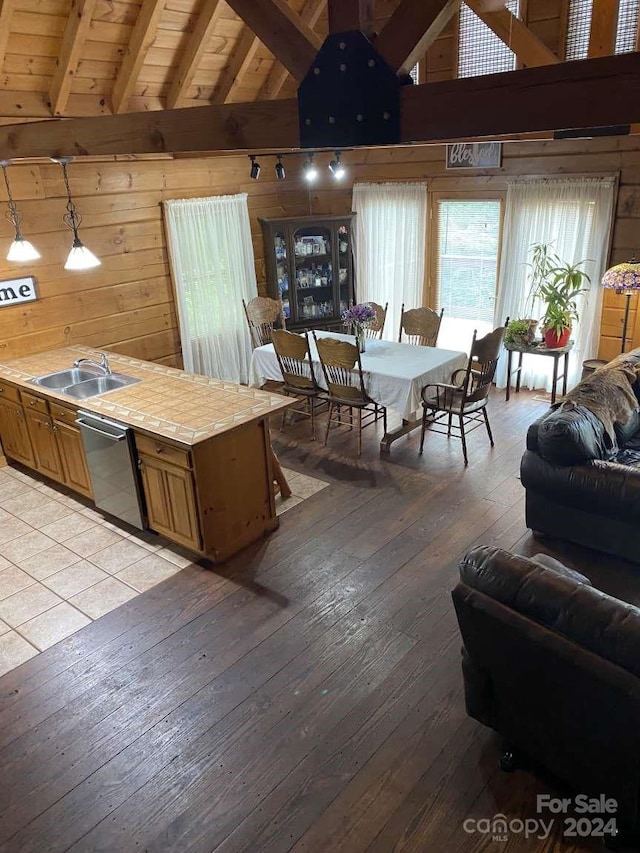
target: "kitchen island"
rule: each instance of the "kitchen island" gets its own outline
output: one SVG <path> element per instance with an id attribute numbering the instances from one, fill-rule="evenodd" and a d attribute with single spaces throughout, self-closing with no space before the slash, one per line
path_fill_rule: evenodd
<path id="1" fill-rule="evenodd" d="M 75 417 L 79 409 L 133 428 L 136 458 L 141 475 L 149 529 L 214 561 L 226 559 L 278 526 L 272 487 L 272 470 L 268 418 L 293 402 L 281 396 L 112 353 L 106 353 L 112 370 L 139 379 L 136 383 L 78 401 L 59 390 L 34 384 L 33 378 L 70 368 L 76 359 L 101 357 L 102 351 L 80 346 L 71 346 L 0 363 L 0 437 L 6 456 L 91 499 L 92 489 L 83 445 Z"/>

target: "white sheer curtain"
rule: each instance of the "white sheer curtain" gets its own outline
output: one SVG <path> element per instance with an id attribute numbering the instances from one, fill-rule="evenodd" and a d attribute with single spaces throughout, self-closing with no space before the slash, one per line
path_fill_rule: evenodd
<path id="1" fill-rule="evenodd" d="M 500 325 L 508 315 L 512 319 L 524 317 L 529 287 L 527 264 L 533 243 L 550 243 L 553 251 L 563 260 L 571 264 L 586 260 L 582 267 L 591 279 L 590 290 L 578 299 L 579 323 L 574 323 L 571 337 L 576 342 L 569 360 L 569 388 L 580 380 L 583 360 L 597 356 L 602 300 L 601 278 L 606 264 L 616 179 L 612 178 L 543 179 L 515 181 L 508 186 L 507 194 L 495 322 Z M 552 360 L 534 356 L 524 356 L 521 382 L 524 387 L 551 390 Z M 506 359 L 503 355 L 497 374 L 497 387 L 506 386 Z M 544 306 L 537 304 L 531 317 L 538 319 L 544 311 Z"/>
<path id="2" fill-rule="evenodd" d="M 424 280 L 427 201 L 426 183 L 386 183 L 376 184 L 356 183 L 353 189 L 353 210 L 357 213 L 355 248 L 357 302 L 374 301 L 382 305 L 389 303 L 383 338 L 397 341 L 402 303 L 409 309 L 422 306 Z"/>
<path id="3" fill-rule="evenodd" d="M 251 347 L 242 300 L 246 301 L 258 295 L 246 193 L 239 195 L 164 201 L 172 273 L 177 297 L 179 320 L 185 369 L 224 380 L 246 383 L 248 379 Z"/>

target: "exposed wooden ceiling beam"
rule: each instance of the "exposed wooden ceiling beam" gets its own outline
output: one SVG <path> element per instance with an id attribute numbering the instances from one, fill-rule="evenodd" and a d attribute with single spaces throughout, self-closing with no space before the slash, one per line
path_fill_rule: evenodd
<path id="1" fill-rule="evenodd" d="M 112 105 L 114 113 L 120 113 L 126 110 L 146 56 L 156 37 L 158 22 L 164 7 L 164 0 L 143 0 L 125 55 L 112 91 Z"/>
<path id="2" fill-rule="evenodd" d="M 401 87 L 401 143 L 418 143 L 594 127 L 640 124 L 640 54 L 636 52 L 419 86 Z M 118 154 L 148 154 L 170 152 L 287 150 L 299 146 L 297 101 L 293 99 L 161 111 L 33 123 L 0 128 L 0 159 Z"/>
<path id="3" fill-rule="evenodd" d="M 453 15 L 459 10 L 460 0 L 401 0 L 391 17 L 387 22 L 375 42 L 375 48 L 391 67 L 400 73 L 409 73 L 419 59 L 423 57 L 427 50 L 439 35 Z"/>
<path id="4" fill-rule="evenodd" d="M 401 130 L 402 142 L 435 141 L 441 139 L 464 139 L 469 136 L 492 137 L 503 134 L 635 124 L 640 120 L 640 52 L 523 69 L 516 71 L 402 88 Z"/>
<path id="5" fill-rule="evenodd" d="M 14 4 L 13 0 L 0 0 L 0 70 L 4 62 L 10 31 L 10 25 L 11 19 L 14 9 Z"/>
<path id="6" fill-rule="evenodd" d="M 51 109 L 54 116 L 64 115 L 72 83 L 88 33 L 92 16 L 97 0 L 72 0 L 71 10 L 68 17 L 60 53 L 56 61 L 56 65 L 49 92 L 49 100 L 51 104 Z"/>
<path id="7" fill-rule="evenodd" d="M 498 8 L 487 9 L 484 0 L 464 0 L 471 10 L 514 52 L 519 60 L 527 67 L 536 67 L 560 62 L 559 58 L 515 15 L 503 5 Z"/>
<path id="8" fill-rule="evenodd" d="M 588 50 L 588 57 L 591 58 L 613 54 L 615 49 L 619 4 L 619 0 L 593 0 L 591 16 L 590 31 Z"/>
<path id="9" fill-rule="evenodd" d="M 297 80 L 303 79 L 321 46 L 321 40 L 302 17 L 294 12 L 285 0 L 226 0 L 232 8 Z"/>
<path id="10" fill-rule="evenodd" d="M 369 35 L 373 29 L 374 13 L 374 0 L 328 0 L 329 28 L 330 33 L 359 30 Z"/>
<path id="11" fill-rule="evenodd" d="M 221 0 L 205 0 L 196 24 L 188 42 L 177 72 L 170 87 L 167 98 L 167 107 L 171 109 L 181 106 L 193 81 L 203 54 L 209 43 L 222 9 Z"/>
<path id="12" fill-rule="evenodd" d="M 240 84 L 260 45 L 260 41 L 249 27 L 245 26 L 235 50 L 222 74 L 221 78 L 211 102 L 222 104 L 226 102 L 234 89 Z"/>
<path id="13" fill-rule="evenodd" d="M 258 96 L 258 100 L 273 99 L 278 97 L 289 75 L 289 71 L 276 59 L 273 66 L 265 82 L 262 87 Z M 315 27 L 323 12 L 327 4 L 327 0 L 307 0 L 301 12 L 301 17 L 308 22 L 311 28 Z"/>
<path id="14" fill-rule="evenodd" d="M 208 106 L 73 119 L 53 120 L 0 128 L 0 159 L 14 159 L 18 157 L 43 157 L 84 156 L 107 154 L 139 154 L 213 150 L 254 150 L 267 149 L 283 151 L 299 145 L 299 119 L 296 99 Z"/>

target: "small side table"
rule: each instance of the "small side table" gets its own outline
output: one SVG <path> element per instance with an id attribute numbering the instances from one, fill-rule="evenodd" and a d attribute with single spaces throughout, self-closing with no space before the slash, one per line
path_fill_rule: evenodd
<path id="1" fill-rule="evenodd" d="M 504 346 L 508 353 L 507 370 L 506 401 L 510 400 L 510 382 L 512 374 L 517 373 L 515 392 L 519 393 L 520 389 L 523 355 L 528 354 L 552 357 L 554 359 L 551 398 L 551 405 L 555 404 L 556 398 L 557 382 L 561 379 L 563 380 L 562 397 L 567 393 L 567 383 L 569 355 L 574 346 L 574 341 L 569 341 L 565 347 L 547 348 L 544 344 L 536 345 L 518 345 L 505 343 Z M 512 370 L 512 356 L 515 351 L 519 354 L 517 367 Z M 558 376 L 558 363 L 561 357 L 564 357 L 564 366 L 563 373 Z"/>

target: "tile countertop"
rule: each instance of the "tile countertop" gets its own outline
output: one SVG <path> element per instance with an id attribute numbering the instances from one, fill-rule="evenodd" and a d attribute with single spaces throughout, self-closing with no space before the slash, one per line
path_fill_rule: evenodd
<path id="1" fill-rule="evenodd" d="M 148 362 L 105 351 L 112 371 L 141 378 L 140 382 L 81 401 L 67 396 L 59 391 L 32 384 L 31 379 L 71 367 L 75 360 L 82 357 L 94 357 L 102 351 L 82 346 L 72 346 L 43 352 L 0 363 L 0 377 L 32 392 L 125 423 L 149 435 L 160 435 L 178 443 L 190 446 L 243 424 L 280 411 L 296 402 L 282 396 Z"/>

